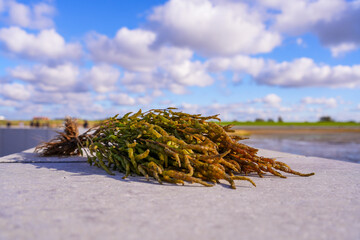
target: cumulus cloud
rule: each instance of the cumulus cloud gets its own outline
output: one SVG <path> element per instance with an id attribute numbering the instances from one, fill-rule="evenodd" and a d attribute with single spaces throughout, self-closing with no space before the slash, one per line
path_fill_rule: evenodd
<path id="1" fill-rule="evenodd" d="M 188 93 L 188 90 L 182 85 L 176 83 L 172 83 L 168 85 L 168 89 L 173 93 L 175 94 L 182 95 Z"/>
<path id="2" fill-rule="evenodd" d="M 305 46 L 301 34 L 311 32 L 317 35 L 324 46 L 328 47 L 335 58 L 360 47 L 359 27 L 355 23 L 359 22 L 359 11 L 360 1 L 347 2 L 343 0 L 296 0 L 292 1 L 270 0 L 245 1 L 223 0 L 171 0 L 153 9 L 150 13 L 145 28 L 131 29 L 123 27 L 112 37 L 96 33 L 89 34 L 85 41 L 86 46 L 94 65 L 88 69 L 81 69 L 72 61 L 82 59 L 82 46 L 78 43 L 69 43 L 53 29 L 54 25 L 52 18 L 55 11 L 53 7 L 47 4 L 24 5 L 15 1 L 7 1 L 3 8 L 0 1 L 0 11 L 6 11 L 3 17 L 12 27 L 0 28 L 0 45 L 6 54 L 17 57 L 42 62 L 31 67 L 16 67 L 8 71 L 11 78 L 0 84 L 0 103 L 11 107 L 16 102 L 28 101 L 34 110 L 43 104 L 51 107 L 52 111 L 66 112 L 73 114 L 103 112 L 111 106 L 118 111 L 118 105 L 122 110 L 148 104 L 162 94 L 185 94 L 197 87 L 205 87 L 213 84 L 212 73 L 227 76 L 224 72 L 231 71 L 235 82 L 245 74 L 250 74 L 255 82 L 268 85 L 290 87 L 339 87 L 354 88 L 360 86 L 360 65 L 347 66 L 343 65 L 333 66 L 315 62 L 307 57 L 281 62 L 259 57 L 252 57 L 249 55 L 270 52 L 281 43 L 281 35 L 294 35 L 298 45 Z M 283 106 L 283 98 L 272 93 L 246 102 L 259 104 L 233 103 L 229 104 L 214 103 L 204 106 L 186 103 L 182 104 L 181 109 L 191 112 L 201 112 L 208 115 L 221 113 L 223 118 L 228 120 L 241 119 L 245 116 L 253 118 L 275 118 L 281 113 L 290 115 L 295 112 L 295 106 Z M 332 108 L 342 104 L 333 98 L 321 98 L 308 97 L 301 99 L 297 110 L 306 111 L 312 109 L 317 111 L 324 106 Z M 160 100 L 169 101 L 166 95 Z M 203 60 L 198 55 L 211 58 Z M 20 105 L 16 104 L 17 109 L 23 110 Z M 259 9 L 259 4 L 266 9 Z M 99 103 L 105 103 L 103 108 Z"/>
<path id="3" fill-rule="evenodd" d="M 333 108 L 337 107 L 337 100 L 334 98 L 324 98 L 326 97 L 318 98 L 309 97 L 305 97 L 300 101 L 305 104 L 310 104 L 325 105 L 329 107 Z"/>
<path id="4" fill-rule="evenodd" d="M 179 108 L 181 110 L 191 113 L 200 113 L 204 115 L 209 115 L 220 114 L 220 118 L 224 121 L 231 121 L 235 120 L 242 121 L 252 121 L 257 118 L 268 119 L 276 119 L 280 116 L 286 121 L 317 121 L 320 116 L 331 114 L 333 110 L 333 105 L 328 106 L 328 105 L 321 103 L 321 104 L 330 107 L 325 109 L 323 106 L 314 106 L 311 104 L 304 104 L 306 103 L 283 106 L 278 106 L 270 109 L 268 105 L 253 105 L 248 103 L 255 100 L 250 100 L 246 102 L 218 103 L 206 104 L 202 105 L 198 104 L 185 102 L 174 106 Z M 343 120 L 354 119 L 354 112 L 344 110 L 339 118 Z M 325 102 L 329 104 L 334 100 L 329 100 L 321 100 L 319 102 Z M 263 100 L 267 97 L 257 98 Z M 313 104 L 320 105 L 320 104 L 315 103 Z M 319 100 L 315 100 L 317 103 Z"/>
<path id="5" fill-rule="evenodd" d="M 360 87 L 360 65 L 351 65 L 353 66 L 341 65 L 331 66 L 320 63 L 321 64 L 315 63 L 311 58 L 303 58 L 295 59 L 292 61 L 277 62 L 273 60 L 261 58 L 253 58 L 246 56 L 236 56 L 229 58 L 214 58 L 207 60 L 205 64 L 209 72 L 221 72 L 229 70 L 241 74 L 250 74 L 256 82 L 263 84 L 270 85 L 288 87 L 310 87 L 351 88 Z"/>
<path id="6" fill-rule="evenodd" d="M 31 85 L 25 85 L 17 83 L 11 83 L 7 84 L 0 84 L 0 95 L 1 95 L 7 99 L 11 100 L 22 101 L 28 100 L 31 96 L 33 91 L 33 89 Z"/>
<path id="7" fill-rule="evenodd" d="M 161 64 L 151 72 L 125 72 L 124 76 L 121 80 L 122 84 L 129 90 L 133 92 L 144 92 L 148 90 L 162 90 L 166 89 L 176 94 L 183 94 L 187 92 L 186 87 L 194 86 L 204 87 L 213 84 L 213 79 L 206 71 L 204 64 L 198 61 L 192 62 L 188 60 L 175 64 L 170 62 Z"/>
<path id="8" fill-rule="evenodd" d="M 238 55 L 233 57 L 227 58 L 212 58 L 207 61 L 206 64 L 207 69 L 212 72 L 220 72 L 224 71 L 229 70 L 237 72 L 243 72 L 248 73 L 255 76 L 259 74 L 265 66 L 266 62 L 264 59 L 260 58 L 254 58 L 247 56 L 242 55 Z"/>
<path id="9" fill-rule="evenodd" d="M 132 97 L 125 93 L 117 93 L 115 94 L 111 94 L 109 98 L 117 105 L 135 105 L 136 103 L 136 99 Z"/>
<path id="10" fill-rule="evenodd" d="M 54 24 L 52 18 L 55 13 L 54 7 L 48 4 L 44 3 L 40 3 L 36 4 L 31 7 L 21 3 L 14 1 L 9 0 L 4 2 L 3 6 L 3 10 L 8 12 L 8 18 L 7 20 L 10 25 L 16 25 L 22 27 L 33 29 L 42 29 L 52 27 Z"/>
<path id="11" fill-rule="evenodd" d="M 297 38 L 296 40 L 296 44 L 299 46 L 304 47 L 306 47 L 306 44 L 302 38 Z"/>
<path id="12" fill-rule="evenodd" d="M 282 100 L 278 95 L 274 94 L 269 94 L 265 96 L 262 100 L 262 102 L 271 106 L 279 106 L 279 105 L 282 101 Z"/>
<path id="13" fill-rule="evenodd" d="M 121 106 L 123 107 L 128 106 L 128 107 L 141 105 L 144 106 L 142 107 L 151 105 L 155 98 L 156 98 L 163 94 L 159 92 L 159 91 L 154 90 L 156 91 L 149 92 L 145 94 L 130 94 L 123 92 L 114 92 L 110 94 L 109 95 L 108 99 L 117 106 Z"/>
<path id="14" fill-rule="evenodd" d="M 337 18 L 346 8 L 346 2 L 342 0 L 318 0 L 314 1 L 310 0 L 279 1 L 269 1 L 267 0 L 263 1 L 259 1 L 266 6 L 280 10 L 280 13 L 274 15 L 274 24 L 273 26 L 277 31 L 298 35 L 310 30 L 315 24 L 320 22 L 327 23 Z"/>
<path id="15" fill-rule="evenodd" d="M 204 87 L 209 85 L 213 83 L 213 79 L 206 73 L 204 65 L 200 61 L 196 61 L 192 62 L 188 60 L 186 60 L 178 64 L 174 65 L 170 63 L 163 66 L 163 68 L 166 72 L 166 77 L 171 79 L 177 83 L 181 85 L 188 86 L 195 86 Z"/>
<path id="16" fill-rule="evenodd" d="M 61 62 L 61 61 L 78 59 L 81 55 L 81 45 L 77 43 L 66 43 L 63 37 L 57 33 L 54 29 L 50 29 L 42 30 L 37 34 L 28 33 L 22 29 L 18 27 L 0 28 L 0 42 L 3 48 L 8 52 L 13 55 L 35 60 L 47 61 L 54 62 Z"/>
<path id="17" fill-rule="evenodd" d="M 85 72 L 84 80 L 90 82 L 90 83 L 93 87 L 94 90 L 99 93 L 103 93 L 112 91 L 117 88 L 115 86 L 120 76 L 120 72 L 118 69 L 108 65 L 102 64 L 100 65 L 96 65 L 91 68 L 86 74 Z"/>
<path id="18" fill-rule="evenodd" d="M 52 67 L 45 65 L 36 65 L 31 68 L 23 67 L 20 66 L 9 70 L 10 75 L 14 78 L 20 80 L 26 81 L 36 86 L 40 89 L 44 91 L 67 91 L 72 90 L 77 83 L 79 74 L 79 70 L 77 66 L 67 63 L 68 64 L 59 65 Z"/>
<path id="19" fill-rule="evenodd" d="M 226 121 L 241 120 L 239 121 L 249 120 L 253 120 L 257 118 L 261 118 L 265 119 L 270 118 L 274 118 L 278 116 L 280 112 L 276 109 L 265 107 L 255 107 L 241 102 L 237 102 L 226 104 L 220 103 L 216 103 L 205 105 L 184 102 L 177 107 L 181 110 L 189 113 L 198 114 L 200 113 L 207 116 L 218 114 L 221 120 Z"/>
<path id="20" fill-rule="evenodd" d="M 356 44 L 352 43 L 341 43 L 341 44 L 330 47 L 331 52 L 333 57 L 338 57 L 343 55 L 348 52 L 350 52 L 358 48 L 358 46 Z"/>
<path id="21" fill-rule="evenodd" d="M 338 17 L 329 22 L 320 22 L 316 24 L 313 28 L 313 32 L 318 36 L 322 44 L 330 48 L 333 56 L 337 56 L 356 49 L 360 48 L 360 29 L 359 25 L 360 19 L 360 1 L 354 1 L 352 2 L 348 2 L 345 9 L 341 13 Z"/>
<path id="22" fill-rule="evenodd" d="M 86 40 L 92 57 L 97 62 L 118 65 L 126 70 L 121 80 L 122 83 L 129 91 L 137 93 L 143 93 L 149 90 L 156 90 L 167 89 L 177 94 L 185 93 L 188 86 L 197 86 L 202 87 L 207 86 L 213 83 L 213 79 L 206 71 L 206 67 L 201 61 L 192 61 L 193 52 L 187 49 L 165 45 L 163 46 L 154 46 L 157 36 L 154 32 L 141 29 L 130 30 L 126 28 L 121 28 L 113 39 L 94 33 Z"/>
<path id="23" fill-rule="evenodd" d="M 156 39 L 156 34 L 151 31 L 140 29 L 131 30 L 125 27 L 118 30 L 118 31 L 113 39 L 107 37 L 107 36 L 95 33 L 89 35 L 86 42 L 91 55 L 94 60 L 98 62 L 103 62 L 112 64 L 116 64 L 128 70 L 133 71 L 148 72 L 153 70 L 160 62 L 170 62 L 175 63 L 192 57 L 192 51 L 182 48 L 163 46 L 155 49 L 153 45 Z"/>
<path id="24" fill-rule="evenodd" d="M 280 107 L 280 105 L 282 101 L 281 97 L 273 93 L 267 95 L 262 98 L 257 98 L 248 102 L 253 103 L 262 103 L 272 107 Z"/>
<path id="25" fill-rule="evenodd" d="M 360 65 L 347 66 L 343 65 L 331 66 L 323 64 L 316 64 L 312 59 L 306 58 L 300 58 L 288 63 L 286 61 L 279 63 L 273 61 L 269 61 L 266 66 L 258 75 L 254 75 L 254 79 L 259 83 L 263 84 L 280 86 L 291 87 L 313 87 L 317 86 L 326 87 L 337 87 L 354 88 L 360 86 Z"/>
<path id="26" fill-rule="evenodd" d="M 268 0 L 257 0 L 257 7 L 266 12 L 272 29 L 278 32 L 298 36 L 307 33 L 312 33 L 317 36 L 322 44 L 330 49 L 333 56 L 336 57 L 345 53 L 359 48 L 360 44 L 360 30 L 359 26 L 360 18 L 360 1 L 330 0 L 298 0 L 290 1 Z"/>
<path id="27" fill-rule="evenodd" d="M 116 84 L 120 76 L 120 71 L 116 68 L 104 64 L 92 66 L 90 69 L 79 69 L 78 66 L 71 63 L 66 63 L 64 64 L 52 66 L 40 64 L 28 67 L 19 66 L 8 70 L 10 76 L 14 79 L 25 81 L 31 84 L 41 91 L 52 92 L 58 92 L 61 94 L 67 91 L 72 91 L 81 92 L 90 90 L 89 86 L 98 93 L 105 93 L 115 91 L 117 90 Z"/>
<path id="28" fill-rule="evenodd" d="M 5 3 L 4 5 L 4 0 L 0 0 L 0 13 L 2 13 L 5 9 L 5 5 L 4 7 Z"/>
<path id="29" fill-rule="evenodd" d="M 77 104 L 79 105 L 89 101 L 91 98 L 91 94 L 86 92 L 75 92 L 71 91 L 67 92 L 57 92 L 39 91 L 35 91 L 33 94 L 34 98 L 30 101 L 34 104 L 55 105 L 64 105 Z"/>
<path id="30" fill-rule="evenodd" d="M 163 5 L 156 7 L 148 19 L 153 27 L 159 35 L 159 41 L 173 44 L 182 47 L 188 47 L 196 51 L 205 55 L 218 56 L 242 54 L 252 54 L 269 52 L 281 43 L 281 38 L 279 34 L 268 29 L 262 20 L 261 15 L 256 12 L 251 10 L 248 5 L 240 2 L 205 0 L 190 0 L 186 1 L 178 0 L 171 0 Z"/>
<path id="31" fill-rule="evenodd" d="M 19 105 L 21 103 L 17 100 L 1 99 L 0 97 L 0 108 L 5 107 L 15 107 Z M 1 92 L 0 95 L 1 97 Z"/>
<path id="32" fill-rule="evenodd" d="M 97 115 L 104 112 L 104 107 L 97 103 L 94 96 L 89 92 L 62 92 L 64 93 L 57 92 L 53 93 L 47 92 L 38 92 L 40 91 L 34 93 L 34 97 L 31 102 L 28 102 L 28 108 L 32 109 L 31 114 L 35 114 L 39 112 L 48 113 L 55 116 L 60 117 L 64 117 L 65 114 L 71 116 L 79 116 L 86 117 L 91 116 L 93 119 L 95 115 L 96 116 L 101 119 L 105 116 L 103 115 Z M 50 107 L 40 111 L 36 107 L 40 106 L 46 106 Z M 28 109 L 19 107 L 17 108 L 22 111 L 26 111 Z M 36 106 L 35 108 L 32 106 Z"/>

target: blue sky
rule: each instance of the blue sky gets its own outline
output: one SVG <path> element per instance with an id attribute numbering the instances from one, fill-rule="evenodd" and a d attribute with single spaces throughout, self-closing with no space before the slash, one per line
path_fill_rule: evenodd
<path id="1" fill-rule="evenodd" d="M 260 0 L 250 1 L 218 0 L 123 1 L 38 1 L 0 0 L 0 118 L 13 119 L 30 119 L 34 116 L 47 116 L 51 118 L 61 118 L 68 116 L 91 119 L 101 119 L 120 113 L 141 109 L 176 107 L 189 113 L 218 114 L 225 120 L 253 120 L 257 118 L 276 119 L 280 116 L 287 121 L 317 121 L 320 116 L 328 115 L 339 121 L 360 120 L 360 1 L 330 0 Z"/>

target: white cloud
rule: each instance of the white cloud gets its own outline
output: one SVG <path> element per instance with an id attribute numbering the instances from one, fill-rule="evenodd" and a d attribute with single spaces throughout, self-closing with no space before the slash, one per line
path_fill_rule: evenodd
<path id="1" fill-rule="evenodd" d="M 135 105 L 136 103 L 136 102 L 135 98 L 132 97 L 125 93 L 119 93 L 115 94 L 111 94 L 109 97 L 111 101 L 112 100 L 116 105 Z"/>
<path id="2" fill-rule="evenodd" d="M 296 41 L 296 43 L 298 46 L 305 47 L 307 46 L 303 39 L 301 38 L 297 38 Z"/>
<path id="3" fill-rule="evenodd" d="M 20 104 L 22 103 L 18 101 L 20 100 L 6 99 L 1 99 L 0 97 L 0 108 L 3 107 L 15 107 L 19 105 Z M 1 92 L 0 95 L 1 97 Z"/>
<path id="4" fill-rule="evenodd" d="M 350 52 L 358 48 L 358 46 L 356 44 L 352 43 L 341 43 L 341 44 L 334 46 L 330 47 L 331 52 L 333 57 L 338 57 L 345 54 L 345 53 Z"/>
<path id="5" fill-rule="evenodd" d="M 104 108 L 96 102 L 95 98 L 91 93 L 87 92 L 43 92 L 37 91 L 36 93 L 35 91 L 31 100 L 27 101 L 27 106 L 19 105 L 16 108 L 17 111 L 24 112 L 33 115 L 41 113 L 43 115 L 49 115 L 57 117 L 63 117 L 67 115 L 75 117 L 82 117 L 97 116 L 98 119 L 102 119 L 106 116 L 98 114 L 104 112 Z"/>
<path id="6" fill-rule="evenodd" d="M 237 72 L 244 72 L 248 73 L 252 75 L 257 75 L 261 72 L 265 65 L 265 60 L 261 58 L 253 58 L 246 56 L 242 55 L 238 55 L 230 58 L 213 58 L 209 59 L 206 63 L 207 69 L 212 72 L 219 72 L 223 71 L 230 70 Z"/>
<path id="7" fill-rule="evenodd" d="M 320 98 L 306 97 L 302 99 L 301 102 L 305 104 L 312 104 L 325 105 L 329 107 L 333 108 L 337 107 L 337 100 L 334 98 L 326 98 L 324 97 Z"/>
<path id="8" fill-rule="evenodd" d="M 147 30 L 138 29 L 130 30 L 126 28 L 121 28 L 113 39 L 111 39 L 103 35 L 93 33 L 87 40 L 87 44 L 90 50 L 92 58 L 97 62 L 111 64 L 115 64 L 127 70 L 121 80 L 128 90 L 137 93 L 143 93 L 149 90 L 155 90 L 168 89 L 177 94 L 186 92 L 185 86 L 197 86 L 202 87 L 207 86 L 213 83 L 213 79 L 206 71 L 206 66 L 199 61 L 191 61 L 193 53 L 188 49 L 163 45 L 165 46 L 154 46 L 157 37 L 155 33 Z"/>
<path id="9" fill-rule="evenodd" d="M 153 88 L 156 88 L 156 86 L 160 85 L 164 82 L 160 81 L 162 79 L 157 79 L 153 78 L 153 74 L 147 73 L 125 72 L 122 79 L 121 78 L 121 83 L 129 90 L 132 92 L 137 93 L 142 93 L 147 91 L 149 86 Z"/>
<path id="10" fill-rule="evenodd" d="M 9 70 L 10 75 L 14 78 L 25 81 L 30 82 L 44 91 L 68 91 L 73 90 L 78 81 L 79 71 L 77 66 L 67 63 L 68 64 L 58 65 L 54 67 L 50 67 L 45 65 L 36 65 L 32 68 L 18 67 Z"/>
<path id="11" fill-rule="evenodd" d="M 5 9 L 5 5 L 4 7 L 5 3 L 4 5 L 4 0 L 0 0 L 0 13 L 4 11 Z"/>
<path id="12" fill-rule="evenodd" d="M 25 26 L 29 25 L 30 21 L 30 9 L 26 5 L 18 3 L 14 1 L 15 2 L 10 2 L 9 12 L 10 22 L 13 24 L 21 26 Z"/>
<path id="13" fill-rule="evenodd" d="M 92 57 L 97 62 L 111 64 L 115 64 L 125 69 L 121 82 L 129 91 L 136 93 L 143 93 L 154 90 L 160 91 L 166 88 L 176 94 L 182 94 L 186 92 L 186 87 L 191 86 L 197 86 L 202 87 L 207 86 L 213 83 L 212 77 L 207 73 L 205 64 L 198 61 L 192 61 L 193 52 L 184 48 L 174 47 L 166 45 L 162 46 L 154 46 L 157 37 L 155 33 L 147 30 L 138 29 L 132 30 L 125 28 L 121 28 L 113 39 L 94 33 L 86 40 Z"/>
<path id="14" fill-rule="evenodd" d="M 5 1 L 2 5 L 3 11 L 8 11 L 8 17 L 4 19 L 11 25 L 14 25 L 31 29 L 43 29 L 53 27 L 54 24 L 52 18 L 55 13 L 54 7 L 48 4 L 44 3 L 40 3 L 36 4 L 31 7 L 21 3 L 14 1 Z M 1 8 L 1 3 L 0 6 Z"/>
<path id="15" fill-rule="evenodd" d="M 162 90 L 166 89 L 176 94 L 182 94 L 187 93 L 186 87 L 195 86 L 203 87 L 211 85 L 213 83 L 213 79 L 206 71 L 205 65 L 198 61 L 192 62 L 188 60 L 183 61 L 178 63 L 168 62 L 164 62 L 161 64 L 151 72 L 125 72 L 124 76 L 121 80 L 122 84 L 129 90 L 136 93 L 142 93 L 151 90 Z"/>
<path id="16" fill-rule="evenodd" d="M 297 38 L 296 41 L 297 44 L 301 46 L 303 43 L 303 39 L 301 38 Z"/>
<path id="17" fill-rule="evenodd" d="M 360 18 L 360 1 L 352 1 L 350 2 L 346 2 L 346 7 L 341 13 L 338 17 L 329 22 L 320 22 L 316 24 L 313 28 L 313 32 L 318 36 L 322 44 L 329 47 L 335 57 L 339 54 L 348 52 L 360 48 L 360 30 L 359 26 Z"/>
<path id="18" fill-rule="evenodd" d="M 273 60 L 260 58 L 253 58 L 246 56 L 237 56 L 229 58 L 213 58 L 208 60 L 205 64 L 209 72 L 221 72 L 229 70 L 234 72 L 236 74 L 250 74 L 256 82 L 263 84 L 269 85 L 289 87 L 312 87 L 317 86 L 335 88 L 351 88 L 360 87 L 360 65 L 355 65 L 351 66 L 343 65 L 330 66 L 322 63 L 318 64 L 309 58 L 302 58 L 296 59 L 290 62 L 286 61 L 280 63 Z"/>
<path id="19" fill-rule="evenodd" d="M 9 28 L 4 28 L 0 29 L 0 42 L 3 46 L 9 53 L 14 55 L 36 60 L 48 61 L 57 62 L 67 60 L 71 60 L 78 59 L 81 55 L 81 45 L 76 43 L 66 43 L 63 37 L 57 33 L 54 29 L 41 30 L 38 34 L 32 34 L 25 31 L 17 27 L 11 27 Z"/>
<path id="20" fill-rule="evenodd" d="M 360 33 L 359 29 L 360 15 L 360 6 L 359 1 L 331 0 L 295 0 L 291 1 L 269 0 L 257 0 L 257 8 L 267 13 L 271 27 L 270 28 L 281 33 L 289 34 L 297 36 L 307 33 L 312 33 L 319 37 L 321 43 L 330 49 L 334 58 L 341 54 L 358 49 L 360 45 Z"/>
<path id="21" fill-rule="evenodd" d="M 84 77 L 84 81 L 89 82 L 93 87 L 95 91 L 99 93 L 103 93 L 113 91 L 116 89 L 115 83 L 116 84 L 120 76 L 120 71 L 116 68 L 110 66 L 108 65 L 102 64 L 100 65 L 96 65 L 91 68 L 85 75 Z"/>
<path id="22" fill-rule="evenodd" d="M 41 3 L 36 5 L 35 4 L 33 11 L 34 18 L 33 23 L 30 23 L 28 27 L 34 27 L 39 28 L 39 29 L 52 27 L 54 25 L 52 19 L 52 18 L 55 13 L 55 9 L 51 6 L 47 4 L 43 3 Z"/>
<path id="23" fill-rule="evenodd" d="M 138 29 L 134 30 L 130 30 L 126 28 L 121 28 L 117 33 L 114 39 L 110 39 L 106 36 L 95 33 L 88 37 L 87 44 L 94 60 L 109 63 L 114 63 L 131 70 L 143 71 L 153 67 L 156 63 L 156 59 L 153 58 L 155 54 L 151 51 L 150 46 L 154 41 L 156 36 L 153 32 Z"/>
<path id="24" fill-rule="evenodd" d="M 206 73 L 204 65 L 199 61 L 192 62 L 188 60 L 187 60 L 177 64 L 171 64 L 171 63 L 164 66 L 164 70 L 168 73 L 166 73 L 170 79 L 172 79 L 177 83 L 181 85 L 188 86 L 195 86 L 204 87 L 212 84 L 213 83 L 213 79 Z"/>
<path id="25" fill-rule="evenodd" d="M 235 120 L 242 121 L 254 121 L 257 117 L 265 120 L 270 119 L 276 119 L 280 116 L 286 121 L 317 121 L 320 116 L 329 115 L 333 112 L 332 107 L 327 109 L 321 106 L 315 107 L 305 104 L 299 104 L 284 106 L 278 106 L 270 109 L 268 105 L 250 105 L 249 102 L 253 102 L 255 100 L 251 100 L 246 102 L 219 103 L 207 104 L 203 105 L 185 102 L 179 105 L 173 105 L 183 111 L 196 114 L 200 113 L 204 115 L 208 115 L 220 114 L 219 117 L 224 121 L 231 121 Z M 340 117 L 342 120 L 353 119 L 355 113 L 344 109 Z M 262 101 L 267 97 L 257 98 L 257 99 Z M 333 101 L 330 99 L 329 103 Z"/>
<path id="26" fill-rule="evenodd" d="M 155 96 L 153 95 L 144 95 L 146 96 L 141 96 L 136 98 L 136 100 L 137 104 L 144 105 L 151 105 L 152 102 Z"/>
<path id="27" fill-rule="evenodd" d="M 33 95 L 34 97 L 31 102 L 37 104 L 43 104 L 70 105 L 92 105 L 94 101 L 93 100 L 93 96 L 88 92 L 76 92 L 72 91 L 64 92 L 57 92 L 39 91 L 35 91 Z"/>
<path id="28" fill-rule="evenodd" d="M 191 103 L 187 103 L 185 102 L 180 105 L 176 107 L 185 112 L 195 114 L 201 114 L 205 116 L 215 115 L 216 114 L 220 114 L 219 116 L 222 121 L 245 120 L 253 120 L 256 118 L 262 118 L 264 119 L 277 117 L 279 113 L 276 110 L 272 109 L 260 107 L 256 108 L 253 106 L 239 102 L 227 104 L 217 103 L 206 105 L 202 105 Z"/>
<path id="29" fill-rule="evenodd" d="M 280 13 L 274 14 L 274 24 L 273 26 L 277 31 L 298 35 L 310 30 L 316 23 L 321 22 L 329 22 L 339 17 L 346 8 L 346 2 L 342 0 L 304 0 L 282 1 L 264 1 L 260 0 L 259 2 L 264 6 L 280 10 Z"/>
<path id="30" fill-rule="evenodd" d="M 312 59 L 306 58 L 300 58 L 290 62 L 283 62 L 279 63 L 272 61 L 268 61 L 265 68 L 257 75 L 254 75 L 254 79 L 259 83 L 270 85 L 293 87 L 307 87 L 311 86 L 334 87 L 340 87 L 351 88 L 360 87 L 360 65 L 347 66 L 343 65 L 331 66 L 323 64 L 316 64 Z"/>
<path id="31" fill-rule="evenodd" d="M 168 87 L 171 92 L 178 95 L 182 95 L 188 93 L 188 90 L 182 85 L 175 83 L 171 83 Z"/>
<path id="32" fill-rule="evenodd" d="M 33 89 L 30 85 L 25 85 L 17 83 L 13 83 L 9 84 L 0 84 L 0 94 L 7 99 L 19 101 L 23 101 L 27 100 L 31 97 Z"/>
<path id="33" fill-rule="evenodd" d="M 273 93 L 267 95 L 262 98 L 257 98 L 248 102 L 253 103 L 262 103 L 272 107 L 280 107 L 280 105 L 282 101 L 281 97 Z"/>
<path id="34" fill-rule="evenodd" d="M 181 47 L 188 47 L 196 51 L 206 55 L 219 56 L 225 55 L 250 54 L 270 52 L 281 43 L 281 38 L 279 34 L 268 30 L 262 20 L 262 16 L 255 11 L 252 11 L 246 4 L 238 2 L 203 0 L 190 0 L 186 1 L 178 0 L 171 0 L 161 6 L 155 8 L 153 12 L 148 18 L 152 25 L 156 30 L 160 37 L 159 42 L 168 42 Z"/>
<path id="35" fill-rule="evenodd" d="M 116 64 L 128 70 L 146 72 L 152 71 L 159 63 L 164 62 L 173 62 L 171 63 L 182 61 L 191 58 L 193 53 L 189 50 L 181 48 L 163 46 L 158 48 L 154 48 L 153 45 L 156 39 L 156 34 L 150 31 L 139 29 L 130 30 L 126 28 L 121 28 L 113 39 L 111 39 L 106 36 L 95 33 L 89 35 L 86 42 L 92 57 L 95 61 L 108 63 L 112 64 Z"/>
<path id="36" fill-rule="evenodd" d="M 279 105 L 282 101 L 282 100 L 278 95 L 274 94 L 269 94 L 265 96 L 262 100 L 265 104 L 267 104 L 271 106 L 279 106 Z"/>

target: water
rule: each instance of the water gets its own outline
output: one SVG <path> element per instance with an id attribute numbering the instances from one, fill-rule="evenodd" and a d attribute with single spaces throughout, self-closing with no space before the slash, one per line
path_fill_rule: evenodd
<path id="1" fill-rule="evenodd" d="M 358 132 L 351 133 L 350 131 L 345 133 L 333 133 L 311 134 L 276 134 L 252 135 L 249 139 L 241 141 L 241 142 L 253 147 L 260 148 L 308 156 L 313 156 L 346 161 L 360 163 L 360 133 Z"/>
<path id="2" fill-rule="evenodd" d="M 25 150 L 37 146 L 41 142 L 47 141 L 54 137 L 57 129 L 43 128 L 0 128 L 0 157 Z"/>
<path id="3" fill-rule="evenodd" d="M 347 132 L 345 133 L 297 134 L 260 134 L 252 135 L 249 139 L 241 141 L 241 142 L 257 148 L 261 148 L 278 151 L 309 156 L 314 156 L 353 162 L 360 163 L 360 132 Z M 0 157 L 25 150 L 34 147 L 40 143 L 40 142 L 47 141 L 54 137 L 57 129 L 25 128 L 0 128 Z"/>

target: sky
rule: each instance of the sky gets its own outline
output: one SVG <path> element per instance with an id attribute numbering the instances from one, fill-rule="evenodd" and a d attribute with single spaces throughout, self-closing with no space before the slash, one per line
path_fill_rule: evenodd
<path id="1" fill-rule="evenodd" d="M 219 114 L 222 120 L 250 121 L 257 118 L 277 120 L 280 115 L 284 121 L 316 121 L 322 116 L 329 116 L 338 121 L 360 121 L 360 0 L 242 0 L 182 0 L 94 1 L 47 0 L 41 1 L 0 0 L 0 118 L 13 119 L 30 119 L 35 116 L 46 116 L 54 119 L 69 116 L 87 119 L 100 119 L 141 109 L 176 107 L 185 112 L 208 115 Z"/>

